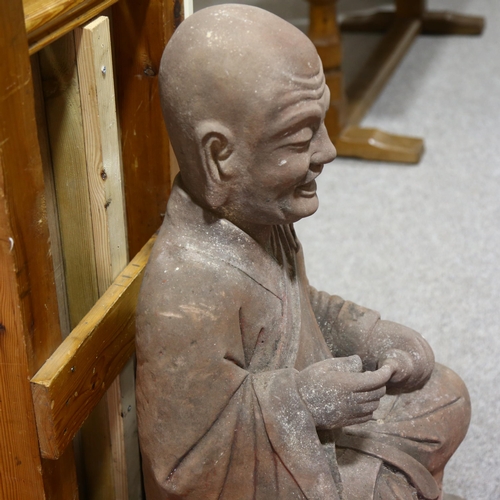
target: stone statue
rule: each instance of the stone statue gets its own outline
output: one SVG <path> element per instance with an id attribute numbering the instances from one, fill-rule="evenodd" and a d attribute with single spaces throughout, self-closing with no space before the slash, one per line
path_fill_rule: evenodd
<path id="1" fill-rule="evenodd" d="M 181 172 L 175 181 L 164 220 L 146 270 L 137 311 L 137 389 L 139 428 L 147 499 L 307 500 L 440 499 L 444 466 L 465 436 L 470 416 L 470 403 L 465 385 L 452 371 L 434 362 L 432 350 L 421 336 L 409 328 L 381 319 L 377 312 L 314 289 L 307 280 L 301 247 L 292 224 L 317 210 L 316 178 L 336 154 L 323 122 L 330 98 L 318 53 L 309 39 L 292 25 L 256 7 L 228 4 L 199 11 L 182 23 L 165 49 L 160 70 L 160 86 L 164 117 Z"/>

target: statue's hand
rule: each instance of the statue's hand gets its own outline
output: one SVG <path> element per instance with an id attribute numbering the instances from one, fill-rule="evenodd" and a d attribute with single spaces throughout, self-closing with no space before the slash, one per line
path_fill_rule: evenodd
<path id="1" fill-rule="evenodd" d="M 372 414 L 378 407 L 380 398 L 384 395 L 386 390 L 385 385 L 391 377 L 393 370 L 388 364 L 373 372 L 361 372 L 362 364 L 359 356 L 351 356 L 346 358 L 329 359 L 313 364 L 299 373 L 296 378 L 299 393 L 312 415 L 317 427 L 323 429 L 330 429 L 352 425 L 369 420 Z"/>
<path id="2" fill-rule="evenodd" d="M 388 384 L 391 387 L 399 387 L 404 386 L 406 382 L 410 377 L 413 372 L 414 368 L 412 357 L 405 351 L 398 349 L 390 349 L 382 355 L 378 362 L 378 367 L 380 368 L 386 366 L 392 370 L 392 375 Z"/>

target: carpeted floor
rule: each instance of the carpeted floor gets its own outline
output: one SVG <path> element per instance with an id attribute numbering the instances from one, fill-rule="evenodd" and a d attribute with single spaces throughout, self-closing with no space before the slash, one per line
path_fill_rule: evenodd
<path id="1" fill-rule="evenodd" d="M 379 311 L 386 318 L 403 323 L 422 333 L 434 348 L 437 360 L 453 368 L 465 381 L 472 397 L 473 417 L 468 435 L 446 470 L 445 485 L 447 491 L 472 500 L 500 500 L 500 72 L 500 0 L 429 0 L 430 8 L 445 8 L 484 15 L 488 22 L 482 37 L 419 37 L 363 123 L 392 132 L 425 137 L 426 152 L 420 164 L 412 167 L 339 158 L 325 168 L 319 180 L 320 209 L 314 216 L 296 225 L 304 246 L 309 279 L 317 286 Z M 367 45 L 373 46 L 374 36 L 345 35 L 345 60 L 351 74 L 355 73 L 354 61 L 360 61 Z"/>
<path id="2" fill-rule="evenodd" d="M 428 0 L 429 8 L 443 8 L 486 16 L 487 26 L 482 37 L 419 37 L 363 123 L 392 132 L 425 137 L 426 152 L 419 166 L 406 166 L 339 158 L 325 168 L 319 180 L 320 209 L 314 216 L 297 224 L 297 229 L 305 250 L 309 280 L 316 286 L 381 312 L 384 318 L 400 322 L 422 333 L 434 348 L 437 360 L 453 368 L 465 381 L 472 397 L 473 417 L 468 436 L 448 466 L 445 477 L 445 490 L 470 500 L 500 500 L 500 47 L 500 0 Z M 352 76 L 376 40 L 374 35 L 344 35 L 345 64 L 348 77 Z M 248 1 L 269 9 L 299 25 L 305 21 L 308 5 L 299 1 Z M 382 3 L 375 0 L 339 0 L 340 12 Z M 195 9 L 207 4 L 224 2 L 196 0 Z"/>

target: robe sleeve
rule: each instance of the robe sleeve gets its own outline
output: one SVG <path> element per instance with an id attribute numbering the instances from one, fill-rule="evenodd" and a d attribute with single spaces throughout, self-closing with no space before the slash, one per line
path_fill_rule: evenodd
<path id="1" fill-rule="evenodd" d="M 137 390 L 139 429 L 146 490 L 149 500 L 181 499 L 272 500 L 339 498 L 326 457 L 322 450 L 312 417 L 299 396 L 295 383 L 295 369 L 272 370 L 252 373 L 248 370 L 242 338 L 253 333 L 242 331 L 241 311 L 249 300 L 258 300 L 258 296 L 252 294 L 249 279 L 236 270 L 221 266 L 210 267 L 205 263 L 175 261 L 155 273 L 154 265 L 146 274 L 138 308 L 137 325 Z M 162 280 L 165 269 L 167 278 Z"/>
<path id="2" fill-rule="evenodd" d="M 356 354 L 360 356 L 365 370 L 376 370 L 379 361 L 387 354 L 398 350 L 403 352 L 411 373 L 404 383 L 405 389 L 413 389 L 428 379 L 434 366 L 434 356 L 431 348 L 419 333 L 405 326 L 389 321 L 381 320 L 379 313 L 338 297 L 317 290 L 310 286 L 309 291 L 310 300 L 316 319 L 328 346 L 335 357 L 348 356 Z"/>

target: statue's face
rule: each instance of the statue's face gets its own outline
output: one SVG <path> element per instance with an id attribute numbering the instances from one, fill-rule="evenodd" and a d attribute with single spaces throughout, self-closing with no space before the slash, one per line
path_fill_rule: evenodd
<path id="1" fill-rule="evenodd" d="M 318 198 L 316 192 L 316 177 L 321 173 L 324 164 L 332 161 L 336 155 L 336 151 L 328 136 L 324 123 L 325 114 L 329 106 L 330 94 L 318 62 L 318 71 L 309 78 L 297 79 L 292 87 L 277 84 L 273 98 L 267 100 L 262 112 L 256 111 L 253 115 L 252 124 L 247 132 L 246 149 L 242 162 L 245 171 L 239 183 L 237 210 L 240 219 L 256 224 L 276 224 L 291 223 L 314 213 L 318 207 Z"/>

